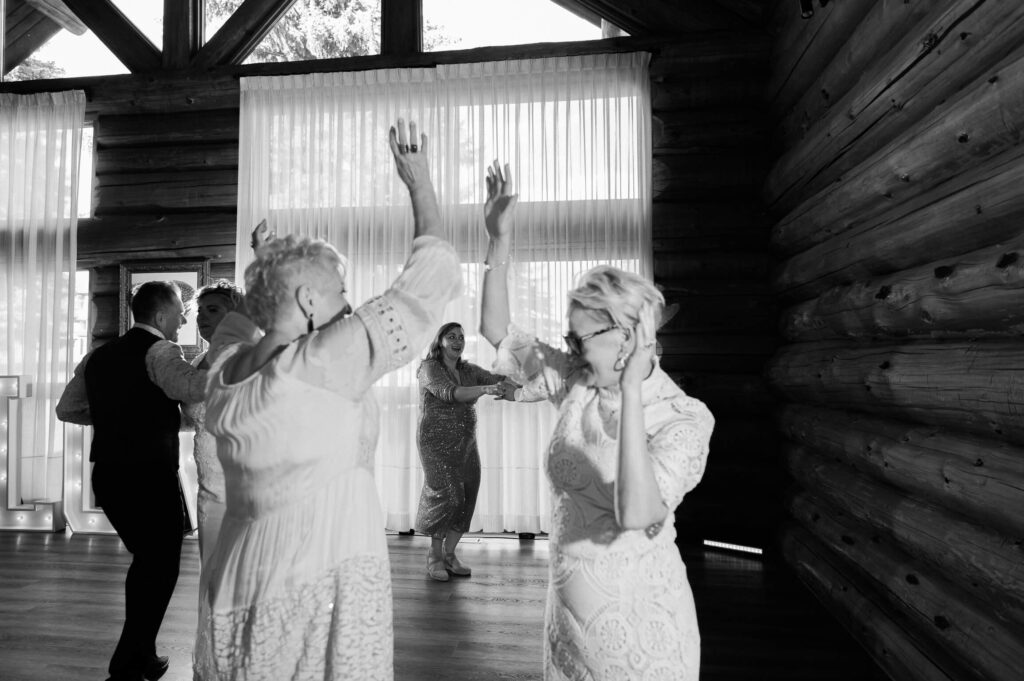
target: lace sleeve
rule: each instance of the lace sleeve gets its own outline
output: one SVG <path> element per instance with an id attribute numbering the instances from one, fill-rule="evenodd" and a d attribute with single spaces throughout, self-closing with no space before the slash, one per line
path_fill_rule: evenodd
<path id="1" fill-rule="evenodd" d="M 282 370 L 308 383 L 320 385 L 339 393 L 355 395 L 363 393 L 381 376 L 406 364 L 416 357 L 439 325 L 446 304 L 459 294 L 461 286 L 461 276 L 454 250 L 447 242 L 435 237 L 419 237 L 414 242 L 413 251 L 402 273 L 384 294 L 371 299 L 359 307 L 351 317 L 338 320 L 300 340 L 289 358 L 282 357 Z"/>
<path id="2" fill-rule="evenodd" d="M 92 352 L 89 352 L 76 367 L 72 378 L 68 383 L 60 398 L 56 407 L 56 414 L 58 419 L 64 422 L 82 425 L 92 425 L 84 376 L 86 363 Z"/>
<path id="3" fill-rule="evenodd" d="M 499 345 L 497 359 L 494 367 L 496 372 L 506 376 L 522 386 L 516 393 L 516 401 L 528 402 L 548 400 L 559 405 L 567 393 L 566 381 L 577 368 L 572 356 L 540 341 L 535 337 L 511 324 L 508 333 Z"/>
<path id="4" fill-rule="evenodd" d="M 207 371 L 198 369 L 185 360 L 181 347 L 170 341 L 162 340 L 152 344 L 145 357 L 148 376 L 170 399 L 188 403 L 204 401 L 207 378 Z"/>
<path id="5" fill-rule="evenodd" d="M 214 363 L 218 355 L 228 346 L 238 344 L 252 345 L 257 343 L 263 335 L 250 318 L 236 311 L 231 311 L 225 316 L 217 327 L 211 340 L 207 354 L 210 366 Z"/>
<path id="6" fill-rule="evenodd" d="M 670 403 L 675 415 L 659 427 L 657 431 L 648 435 L 648 450 L 654 468 L 655 478 L 666 506 L 674 510 L 682 501 L 685 495 L 698 484 L 703 476 L 709 451 L 709 443 L 715 420 L 707 408 L 701 401 L 687 397 L 679 397 Z"/>

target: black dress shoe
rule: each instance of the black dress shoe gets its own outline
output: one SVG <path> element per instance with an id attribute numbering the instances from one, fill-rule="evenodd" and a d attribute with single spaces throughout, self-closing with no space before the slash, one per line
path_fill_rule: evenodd
<path id="1" fill-rule="evenodd" d="M 148 681 L 155 681 L 160 678 L 168 671 L 169 665 L 169 657 L 165 656 L 154 656 L 147 664 L 141 675 Z"/>

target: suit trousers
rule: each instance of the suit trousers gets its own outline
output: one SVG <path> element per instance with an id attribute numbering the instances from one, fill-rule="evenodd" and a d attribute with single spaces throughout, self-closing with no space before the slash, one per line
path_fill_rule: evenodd
<path id="1" fill-rule="evenodd" d="M 109 670 L 112 676 L 139 674 L 156 655 L 156 638 L 178 578 L 184 530 L 183 498 L 176 470 L 155 470 L 106 462 L 94 463 L 92 481 L 97 503 L 103 510 L 132 557 L 125 584 L 126 615 L 120 639 L 110 662 Z"/>

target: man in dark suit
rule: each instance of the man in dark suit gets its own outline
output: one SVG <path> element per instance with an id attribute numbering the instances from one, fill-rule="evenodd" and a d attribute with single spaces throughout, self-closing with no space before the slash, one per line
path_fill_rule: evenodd
<path id="1" fill-rule="evenodd" d="M 185 322 L 184 308 L 178 287 L 170 282 L 145 282 L 135 291 L 130 305 L 136 324 L 122 336 L 96 349 L 81 361 L 56 410 L 60 420 L 94 425 L 90 459 L 93 463 L 92 482 L 96 499 L 133 558 L 125 583 L 126 616 L 122 632 L 109 666 L 110 681 L 155 681 L 167 671 L 168 659 L 156 655 L 156 637 L 177 581 L 185 525 L 182 494 L 177 473 L 180 418 L 179 401 L 194 402 L 204 400 L 205 372 L 190 366 L 176 342 L 178 331 Z"/>

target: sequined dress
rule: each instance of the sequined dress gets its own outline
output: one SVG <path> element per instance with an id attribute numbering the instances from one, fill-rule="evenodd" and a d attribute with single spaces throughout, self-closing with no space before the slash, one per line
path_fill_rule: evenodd
<path id="1" fill-rule="evenodd" d="M 552 489 L 552 528 L 550 536 L 550 578 L 545 615 L 544 674 L 545 681 L 697 681 L 700 667 L 700 638 L 692 593 L 675 540 L 674 510 L 703 476 L 714 419 L 703 403 L 684 394 L 659 366 L 641 386 L 648 451 L 667 514 L 659 531 L 625 530 L 616 523 L 614 509 L 614 483 L 617 472 L 620 393 L 617 387 L 606 389 L 587 386 L 587 375 L 571 357 L 513 328 L 500 346 L 496 369 L 523 383 L 521 401 L 549 400 L 559 408 L 559 418 L 547 452 L 546 470 Z"/>
<path id="2" fill-rule="evenodd" d="M 386 293 L 360 306 L 352 316 L 327 325 L 287 345 L 261 369 L 235 384 L 225 382 L 225 370 L 244 350 L 238 344 L 225 350 L 211 368 L 205 423 L 217 439 L 218 455 L 225 473 L 227 507 L 218 543 L 209 562 L 209 598 L 215 679 L 238 681 L 372 681 L 393 679 L 392 597 L 384 520 L 372 471 L 379 426 L 378 409 L 369 388 L 379 377 L 416 357 L 430 338 L 446 303 L 456 295 L 461 285 L 455 252 L 445 240 L 420 236 L 401 275 Z"/>
<path id="3" fill-rule="evenodd" d="M 454 398 L 455 389 L 461 386 L 491 385 L 503 378 L 469 362 L 463 362 L 458 366 L 457 375 L 453 375 L 441 360 L 428 359 L 422 362 L 417 373 L 421 401 L 417 441 L 424 477 L 424 483 L 419 502 L 415 530 L 436 537 L 443 537 L 448 531 L 467 532 L 473 515 L 480 484 L 480 459 L 477 446 L 476 431 L 477 416 L 474 402 L 457 402 Z"/>

